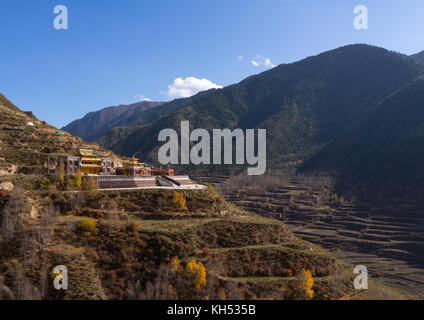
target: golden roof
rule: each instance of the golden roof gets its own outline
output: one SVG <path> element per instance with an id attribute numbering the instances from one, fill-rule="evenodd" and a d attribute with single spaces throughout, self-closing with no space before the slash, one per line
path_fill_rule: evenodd
<path id="1" fill-rule="evenodd" d="M 89 161 L 102 162 L 102 160 L 98 158 L 93 158 L 95 157 L 91 158 L 83 157 L 82 156 L 81 161 Z"/>
<path id="2" fill-rule="evenodd" d="M 131 158 L 125 158 L 123 162 L 123 166 L 126 167 L 141 167 L 144 166 L 140 163 L 138 163 L 138 158 L 135 158 L 134 156 Z"/>
<path id="3" fill-rule="evenodd" d="M 79 149 L 80 155 L 83 156 L 95 156 L 93 150 L 91 149 Z"/>
<path id="4" fill-rule="evenodd" d="M 100 165 L 92 164 L 82 164 L 81 167 L 84 168 L 101 168 L 101 167 Z"/>

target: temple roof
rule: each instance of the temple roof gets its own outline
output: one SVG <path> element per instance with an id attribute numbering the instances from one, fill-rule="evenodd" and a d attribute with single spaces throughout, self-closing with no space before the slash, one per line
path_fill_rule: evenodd
<path id="1" fill-rule="evenodd" d="M 91 156 L 89 157 L 95 156 L 93 152 L 93 150 L 89 149 L 79 149 L 80 155 L 83 156 Z"/>

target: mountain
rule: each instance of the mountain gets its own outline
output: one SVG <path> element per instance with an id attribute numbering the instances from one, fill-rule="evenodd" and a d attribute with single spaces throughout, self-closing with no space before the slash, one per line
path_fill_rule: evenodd
<path id="1" fill-rule="evenodd" d="M 108 148 L 128 136 L 132 133 L 140 128 L 157 120 L 173 112 L 186 104 L 192 98 L 187 98 L 185 99 L 181 99 L 175 100 L 170 103 L 166 103 L 162 105 L 140 112 L 129 117 L 125 117 L 124 119 L 118 119 L 109 126 L 96 135 L 96 142 L 103 147 Z"/>
<path id="2" fill-rule="evenodd" d="M 424 168 L 423 164 L 424 154 L 424 77 L 421 76 L 378 104 L 366 120 L 348 129 L 333 142 L 328 145 L 316 155 L 307 161 L 304 167 L 336 172 L 341 174 L 341 180 L 346 184 L 355 185 L 359 184 L 377 188 L 383 185 L 392 189 L 397 193 L 422 193 L 424 189 Z"/>
<path id="3" fill-rule="evenodd" d="M 410 56 L 410 58 L 411 58 L 421 63 L 422 64 L 424 64 L 424 51 L 421 51 L 421 52 Z"/>
<path id="4" fill-rule="evenodd" d="M 62 129 L 76 136 L 80 137 L 86 141 L 94 141 L 110 129 L 126 123 L 127 120 L 141 117 L 144 111 L 160 106 L 162 102 L 143 101 L 133 104 L 107 107 L 95 112 L 91 112 L 87 114 L 81 119 L 76 120 L 64 127 Z"/>
<path id="5" fill-rule="evenodd" d="M 116 152 L 127 155 L 135 155 L 148 162 L 157 162 L 158 134 L 163 128 L 172 128 L 179 132 L 180 120 L 189 120 L 191 128 L 203 128 L 207 129 L 220 128 L 267 128 L 267 151 L 268 167 L 279 168 L 291 163 L 308 159 L 325 146 L 333 141 L 348 128 L 364 121 L 371 115 L 378 103 L 415 79 L 423 72 L 423 67 L 408 57 L 385 49 L 367 45 L 350 45 L 320 54 L 292 64 L 284 64 L 257 75 L 252 76 L 236 84 L 220 89 L 209 90 L 189 99 L 178 100 L 162 105 L 161 108 L 171 108 L 175 110 L 149 123 L 144 124 L 109 147 Z"/>

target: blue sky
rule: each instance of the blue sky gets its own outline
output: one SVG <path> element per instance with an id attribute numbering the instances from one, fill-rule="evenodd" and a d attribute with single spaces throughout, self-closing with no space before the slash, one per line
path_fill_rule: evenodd
<path id="1" fill-rule="evenodd" d="M 211 83 L 222 86 L 238 82 L 249 75 L 261 72 L 274 65 L 295 61 L 314 54 L 351 43 L 367 43 L 410 54 L 424 50 L 424 1 L 420 0 L 229 0 L 121 0 L 16 0 L 10 1 L 0 0 L 0 91 L 20 108 L 33 111 L 37 117 L 59 127 L 89 112 L 113 105 L 135 103 L 143 97 L 162 101 L 174 99 L 183 91 L 168 91 L 176 78 L 208 79 Z M 367 5 L 369 12 L 369 29 L 359 31 L 353 28 L 354 7 L 359 4 Z M 54 15 L 53 10 L 56 5 L 64 5 L 68 8 L 69 30 L 56 30 L 53 26 Z M 254 67 L 252 60 L 260 65 Z"/>

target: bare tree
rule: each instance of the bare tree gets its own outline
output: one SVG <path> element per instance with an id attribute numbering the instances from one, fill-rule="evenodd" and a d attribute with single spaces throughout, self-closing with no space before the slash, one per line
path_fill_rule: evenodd
<path id="1" fill-rule="evenodd" d="M 15 296 L 17 300 L 39 300 L 40 298 L 38 291 L 27 277 L 26 277 L 22 268 L 20 265 L 15 263 L 13 267 L 14 285 Z"/>
<path id="2" fill-rule="evenodd" d="M 140 284 L 138 281 L 136 287 L 132 287 L 133 292 L 132 292 L 134 299 L 149 300 L 173 300 L 178 298 L 177 294 L 172 285 L 172 281 L 174 280 L 175 276 L 175 272 L 171 270 L 170 265 L 162 264 L 159 268 L 157 272 L 157 278 L 152 282 L 148 282 L 144 290 L 140 290 L 141 288 Z"/>
<path id="3" fill-rule="evenodd" d="M 227 299 L 230 300 L 243 300 L 245 296 L 245 289 L 239 285 L 240 284 L 234 281 L 230 281 L 226 283 Z"/>
<path id="4" fill-rule="evenodd" d="M 45 259 L 43 259 L 40 272 L 40 279 L 39 290 L 40 298 L 43 299 L 46 297 L 48 288 L 48 270 L 47 265 Z"/>
<path id="5" fill-rule="evenodd" d="M 105 221 L 109 231 L 109 235 L 111 235 L 113 230 L 119 229 L 120 225 L 121 225 L 119 217 L 119 214 L 115 211 L 117 210 L 112 210 L 114 211 L 111 211 L 106 214 L 106 218 Z"/>
<path id="6" fill-rule="evenodd" d="M 51 204 L 47 209 L 42 210 L 40 220 L 40 225 L 38 229 L 38 235 L 37 240 L 39 245 L 41 249 L 45 249 L 49 244 L 53 236 L 54 230 L 54 225 L 57 219 L 58 214 L 58 210 Z"/>
<path id="7" fill-rule="evenodd" d="M 84 192 L 72 192 L 70 195 L 69 200 L 69 204 L 71 208 L 72 212 L 74 212 L 74 213 L 84 204 L 85 198 Z"/>
<path id="8" fill-rule="evenodd" d="M 10 208 L 8 207 L 7 207 L 3 209 L 2 219 L 0 227 L 0 235 L 3 240 L 6 244 L 13 238 L 15 230 L 15 219 Z"/>
<path id="9" fill-rule="evenodd" d="M 16 188 L 12 194 L 5 207 L 2 212 L 1 218 L 0 231 L 0 235 L 4 242 L 7 244 L 13 237 L 17 227 L 19 226 L 23 218 L 23 212 L 25 208 L 26 202 L 25 194 L 24 189 Z"/>

